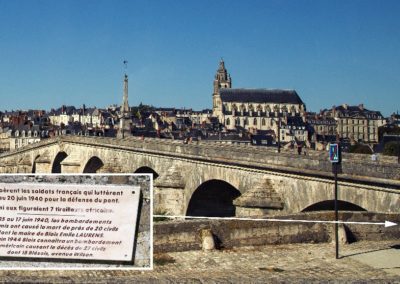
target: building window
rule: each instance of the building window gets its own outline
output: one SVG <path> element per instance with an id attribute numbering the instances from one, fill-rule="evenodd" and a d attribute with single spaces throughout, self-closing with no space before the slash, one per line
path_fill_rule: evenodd
<path id="1" fill-rule="evenodd" d="M 253 125 L 257 125 L 257 119 L 255 117 L 253 120 Z"/>
<path id="2" fill-rule="evenodd" d="M 265 118 L 262 118 L 262 126 L 265 126 L 266 124 Z"/>
<path id="3" fill-rule="evenodd" d="M 228 125 L 230 125 L 230 120 L 231 119 L 227 118 L 226 123 Z"/>

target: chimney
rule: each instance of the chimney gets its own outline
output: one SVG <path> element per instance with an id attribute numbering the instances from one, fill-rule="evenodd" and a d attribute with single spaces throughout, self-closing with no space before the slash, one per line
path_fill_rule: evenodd
<path id="1" fill-rule="evenodd" d="M 358 106 L 360 110 L 364 110 L 364 104 L 359 104 L 359 106 Z"/>
<path id="2" fill-rule="evenodd" d="M 348 105 L 346 104 L 342 104 L 342 107 L 347 110 L 348 109 Z"/>

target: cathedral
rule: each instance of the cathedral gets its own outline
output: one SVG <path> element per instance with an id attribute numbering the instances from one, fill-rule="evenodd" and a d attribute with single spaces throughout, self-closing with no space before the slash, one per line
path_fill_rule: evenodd
<path id="1" fill-rule="evenodd" d="M 273 130 L 277 134 L 280 127 L 288 124 L 288 118 L 295 117 L 304 118 L 306 109 L 305 105 L 295 90 L 273 89 L 252 89 L 232 88 L 232 80 L 225 67 L 225 62 L 221 59 L 214 81 L 213 104 L 213 116 L 217 117 L 227 130 L 241 129 L 245 129 L 249 131 L 266 130 Z"/>

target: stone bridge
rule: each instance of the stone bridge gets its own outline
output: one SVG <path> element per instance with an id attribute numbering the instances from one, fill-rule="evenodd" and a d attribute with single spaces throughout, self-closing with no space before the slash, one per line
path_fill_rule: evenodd
<path id="1" fill-rule="evenodd" d="M 300 156 L 291 152 L 276 153 L 273 149 L 261 147 L 199 142 L 184 144 L 180 141 L 130 137 L 123 139 L 96 137 L 68 136 L 59 136 L 0 155 L 0 173 L 153 173 L 154 180 L 155 213 L 162 214 L 210 216 L 255 216 L 298 213 L 304 211 L 313 211 L 333 209 L 333 180 L 332 167 L 325 152 L 308 152 L 306 156 Z M 344 154 L 339 176 L 339 208 L 343 210 L 394 213 L 400 213 L 400 167 L 395 159 L 383 157 L 373 160 L 367 155 Z"/>

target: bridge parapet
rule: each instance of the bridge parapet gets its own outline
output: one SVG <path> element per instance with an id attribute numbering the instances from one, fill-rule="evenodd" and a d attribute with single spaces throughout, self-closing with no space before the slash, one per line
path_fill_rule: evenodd
<path id="1" fill-rule="evenodd" d="M 312 175 L 331 176 L 332 166 L 328 160 L 326 152 L 307 151 L 307 155 L 298 155 L 288 151 L 277 153 L 274 149 L 247 145 L 238 145 L 220 144 L 205 142 L 196 142 L 184 144 L 179 140 L 173 140 L 133 137 L 123 139 L 102 137 L 73 136 L 67 135 L 44 140 L 13 151 L 0 155 L 2 161 L 15 160 L 13 156 L 19 156 L 24 153 L 55 144 L 81 145 L 87 147 L 109 149 L 115 151 L 121 151 L 138 152 L 151 155 L 159 155 L 175 159 L 194 160 L 198 162 L 217 163 L 235 167 L 244 167 L 258 169 L 297 173 L 305 175 Z M 378 156 L 377 160 L 372 160 L 370 155 L 359 155 L 343 153 L 342 177 L 361 177 L 372 180 L 380 179 L 398 181 L 400 180 L 400 165 L 393 158 Z"/>
<path id="2" fill-rule="evenodd" d="M 258 168 L 275 170 L 292 171 L 300 171 L 304 174 L 309 174 L 314 175 L 319 173 L 324 176 L 331 175 L 332 169 L 332 165 L 328 160 L 328 156 L 327 152 L 309 151 L 307 155 L 298 155 L 288 151 L 277 153 L 272 149 L 247 145 L 228 145 L 199 142 L 187 144 L 183 144 L 182 141 L 148 138 L 143 139 L 135 137 L 131 137 L 123 139 L 83 137 L 83 140 L 69 135 L 67 139 L 73 142 L 90 144 L 109 147 L 118 147 L 121 149 L 139 151 L 155 154 L 167 155 L 174 158 L 191 159 L 196 159 L 200 161 L 223 163 L 234 166 L 242 166 Z M 385 157 L 378 157 L 377 161 L 372 160 L 370 155 L 364 155 L 344 153 L 342 167 L 342 176 L 357 176 L 361 177 L 396 180 L 400 180 L 400 165 L 393 159 Z"/>

